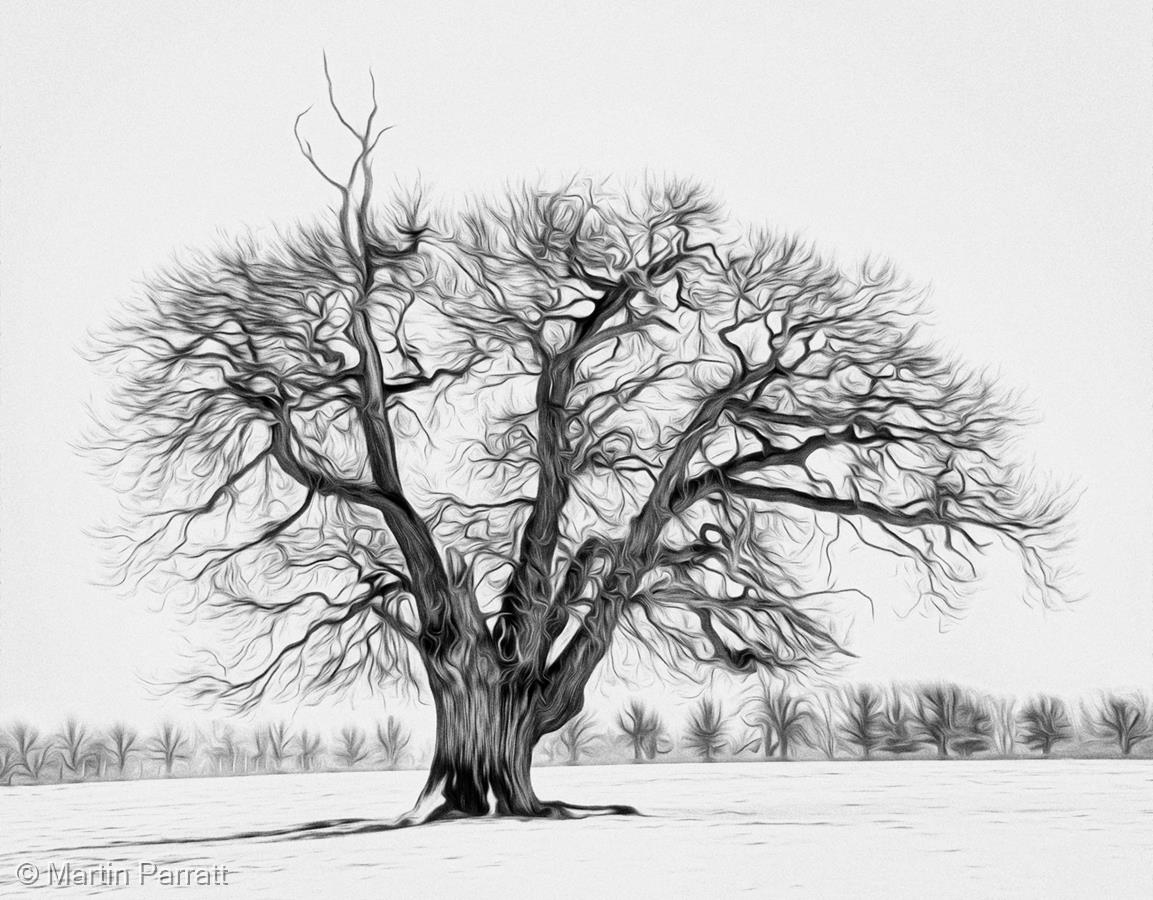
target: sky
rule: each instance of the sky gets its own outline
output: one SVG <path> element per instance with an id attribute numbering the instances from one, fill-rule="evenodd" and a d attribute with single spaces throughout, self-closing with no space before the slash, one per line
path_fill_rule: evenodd
<path id="1" fill-rule="evenodd" d="M 0 719 L 150 720 L 182 710 L 177 700 L 152 697 L 139 676 L 162 671 L 183 640 L 148 596 L 121 597 L 101 587 L 98 550 L 89 533 L 115 505 L 73 445 L 85 430 L 85 405 L 101 386 L 78 350 L 147 274 L 180 250 L 213 243 L 221 232 L 311 219 L 332 199 L 297 153 L 290 127 L 301 109 L 324 102 L 321 51 L 327 51 L 341 95 L 363 105 L 371 65 L 391 131 L 378 157 L 378 178 L 427 184 L 435 197 L 455 198 L 525 178 L 559 179 L 576 172 L 634 180 L 647 172 L 693 177 L 712 187 L 740 223 L 799 233 L 848 266 L 869 255 L 892 259 L 912 281 L 929 286 L 936 333 L 944 346 L 1024 392 L 1037 420 L 1023 440 L 1038 469 L 1079 484 L 1074 564 L 1083 601 L 1056 612 L 1027 607 L 1007 579 L 986 584 L 967 617 L 945 629 L 934 618 L 902 617 L 908 597 L 881 598 L 875 618 L 857 617 L 850 638 L 859 658 L 845 672 L 857 679 L 951 678 L 993 691 L 1078 693 L 1153 685 L 1153 488 L 1150 329 L 1153 128 L 1150 11 L 1140 3 L 458 3 L 10 3 L 2 11 L 0 142 Z M 307 120 L 322 151 L 335 151 L 334 132 L 321 118 Z"/>

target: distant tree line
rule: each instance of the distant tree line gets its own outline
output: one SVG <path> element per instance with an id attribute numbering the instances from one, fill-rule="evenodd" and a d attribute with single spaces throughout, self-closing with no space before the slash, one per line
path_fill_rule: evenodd
<path id="1" fill-rule="evenodd" d="M 886 686 L 854 685 L 823 693 L 804 694 L 778 682 L 766 682 L 734 704 L 703 695 L 691 708 L 678 736 L 660 713 L 638 698 L 631 698 L 607 727 L 586 711 L 542 742 L 537 762 L 572 765 L 588 762 L 650 762 L 673 754 L 705 761 L 758 758 L 785 760 L 804 754 L 832 759 L 953 758 L 1069 755 L 1127 757 L 1153 737 L 1153 702 L 1143 694 L 1105 694 L 1074 709 L 1058 697 L 1040 694 L 1021 703 L 948 683 Z M 194 730 L 167 721 L 147 736 L 122 723 L 100 731 L 71 718 L 55 733 L 45 734 L 22 722 L 0 730 L 0 785 L 133 778 L 401 768 L 423 762 L 407 726 L 393 715 L 369 730 L 351 725 L 330 736 L 279 722 L 243 730 L 227 723 Z"/>

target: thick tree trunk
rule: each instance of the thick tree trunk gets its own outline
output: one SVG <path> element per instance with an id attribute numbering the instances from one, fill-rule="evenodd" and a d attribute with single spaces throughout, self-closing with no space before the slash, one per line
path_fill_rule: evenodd
<path id="1" fill-rule="evenodd" d="M 539 721 L 531 693 L 520 685 L 480 684 L 471 679 L 442 681 L 434 677 L 431 681 L 437 720 L 435 749 L 428 779 L 418 806 L 432 805 L 439 810 L 437 817 L 448 815 L 479 816 L 490 814 L 520 816 L 539 816 L 547 812 L 537 798 L 531 784 L 531 761 L 533 748 L 540 736 Z"/>

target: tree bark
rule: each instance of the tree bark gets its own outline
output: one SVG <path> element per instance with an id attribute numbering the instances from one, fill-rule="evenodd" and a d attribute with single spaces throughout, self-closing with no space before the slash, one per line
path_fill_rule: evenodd
<path id="1" fill-rule="evenodd" d="M 531 761 L 533 748 L 540 736 L 539 720 L 531 692 L 521 685 L 483 682 L 469 674 L 456 678 L 429 678 L 436 712 L 436 742 L 428 779 L 417 807 L 436 803 L 437 818 L 448 815 L 479 816 L 487 815 L 538 816 L 545 812 L 531 785 Z"/>

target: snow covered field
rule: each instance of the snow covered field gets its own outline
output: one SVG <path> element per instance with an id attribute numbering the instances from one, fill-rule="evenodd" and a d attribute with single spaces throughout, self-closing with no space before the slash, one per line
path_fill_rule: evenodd
<path id="1" fill-rule="evenodd" d="M 408 809 L 424 778 L 419 772 L 299 775 L 84 784 L 0 789 L 0 896 L 93 896 L 284 898 L 499 897 L 725 897 L 733 895 L 822 897 L 1153 897 L 1153 761 L 1012 761 L 655 765 L 537 769 L 535 778 L 540 796 L 582 803 L 632 803 L 648 815 L 555 822 L 496 820 L 452 822 L 399 831 L 308 839 L 237 834 L 291 829 L 321 819 L 387 817 Z M 194 879 L 201 869 L 216 886 L 166 889 L 162 877 Z M 38 868 L 37 885 L 27 889 L 16 882 L 21 863 Z M 84 878 L 129 886 L 95 888 L 74 883 Z M 68 862 L 74 884 L 58 886 Z"/>

